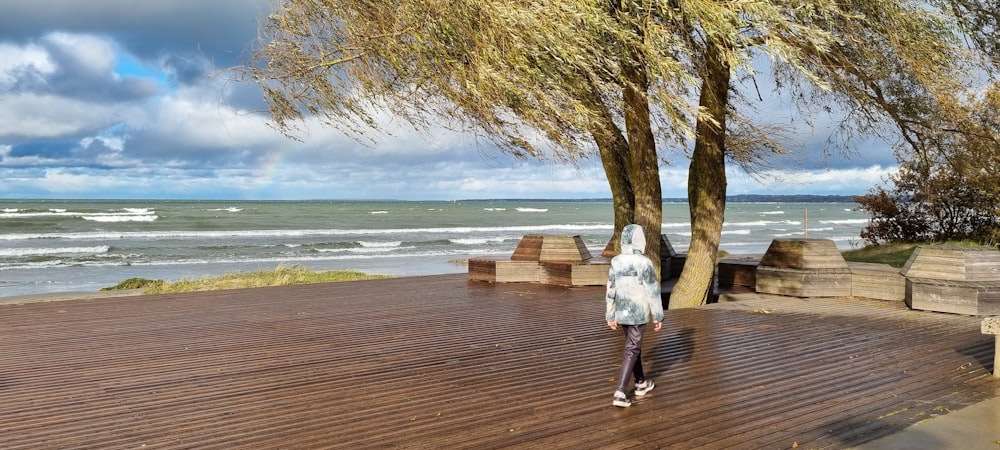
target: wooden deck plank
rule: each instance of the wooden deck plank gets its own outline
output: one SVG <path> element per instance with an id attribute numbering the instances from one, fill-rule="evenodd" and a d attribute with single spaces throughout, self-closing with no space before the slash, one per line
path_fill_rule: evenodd
<path id="1" fill-rule="evenodd" d="M 603 325 L 603 288 L 478 282 L 458 274 L 359 282 L 184 294 L 0 305 L 0 446 L 6 449 L 83 448 L 500 448 L 510 446 L 556 448 L 781 448 L 796 443 L 802 448 L 843 448 L 877 438 L 930 416 L 999 395 L 1000 381 L 991 376 L 993 337 L 979 333 L 980 318 L 909 310 L 901 303 L 839 298 L 783 298 L 775 296 L 740 296 L 747 299 L 666 313 L 664 332 L 648 332 L 643 359 L 658 388 L 626 410 L 609 405 L 624 338 Z"/>

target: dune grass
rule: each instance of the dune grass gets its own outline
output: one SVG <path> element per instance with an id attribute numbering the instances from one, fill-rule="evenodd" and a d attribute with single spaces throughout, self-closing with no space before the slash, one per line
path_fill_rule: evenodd
<path id="1" fill-rule="evenodd" d="M 857 262 L 878 263 L 887 264 L 893 267 L 902 268 L 913 252 L 916 248 L 918 244 L 914 243 L 892 243 L 874 246 L 868 246 L 856 249 L 849 250 L 841 252 L 845 260 L 852 262 Z"/>
<path id="2" fill-rule="evenodd" d="M 888 264 L 893 267 L 902 268 L 915 250 L 917 246 L 922 245 L 974 246 L 983 245 L 978 243 L 965 241 L 950 241 L 941 243 L 892 243 L 872 246 L 868 246 L 861 248 L 842 252 L 845 260 L 853 262 L 864 262 Z"/>
<path id="3" fill-rule="evenodd" d="M 292 285 L 299 284 L 336 282 L 391 278 L 387 275 L 374 275 L 356 271 L 347 270 L 325 271 L 315 271 L 299 266 L 280 266 L 273 270 L 266 270 L 247 272 L 229 273 L 218 276 L 192 280 L 184 279 L 174 282 L 136 278 L 127 279 L 112 287 L 102 288 L 101 291 L 107 291 L 133 289 L 142 289 L 144 294 L 195 292 L 229 289 Z"/>

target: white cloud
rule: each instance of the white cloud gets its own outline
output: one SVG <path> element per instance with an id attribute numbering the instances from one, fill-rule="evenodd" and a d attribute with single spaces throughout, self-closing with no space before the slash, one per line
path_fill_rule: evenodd
<path id="1" fill-rule="evenodd" d="M 61 136 L 79 131 L 87 127 L 93 123 L 94 111 L 86 104 L 77 101 L 46 95 L 27 93 L 25 94 L 0 95 L 0 104 L 4 105 L 0 110 L 0 138 L 12 136 L 20 136 L 33 138 Z M 101 116 L 100 111 L 95 116 Z"/>
<path id="2" fill-rule="evenodd" d="M 297 142 L 274 130 L 260 111 L 262 97 L 256 86 L 228 84 L 227 80 L 207 76 L 215 63 L 235 60 L 256 37 L 254 20 L 266 6 L 263 0 L 136 2 L 116 0 L 42 8 L 49 0 L 14 0 L 0 3 L 0 197 L 93 197 L 305 199 L 309 198 L 438 200 L 517 197 L 586 198 L 611 196 L 599 161 L 583 160 L 578 167 L 532 161 L 518 161 L 497 152 L 484 137 L 450 130 L 444 125 L 421 132 L 383 113 L 374 113 L 380 126 L 367 146 L 313 119 L 306 122 Z M 831 158 L 826 170 L 789 169 L 763 174 L 769 181 L 763 183 L 734 171 L 729 176 L 729 193 L 803 193 L 860 194 L 889 170 L 879 167 L 881 148 L 873 150 L 870 159 L 860 163 Z M 686 197 L 688 161 L 678 156 L 660 170 L 664 197 Z M 139 67 L 123 76 L 116 73 L 122 60 Z M 809 150 L 823 137 L 803 136 Z M 791 120 L 779 110 L 770 110 L 778 120 Z"/>
<path id="3" fill-rule="evenodd" d="M 16 82 L 28 72 L 34 71 L 41 75 L 52 74 L 56 67 L 46 51 L 38 45 L 30 44 L 22 46 L 4 43 L 0 43 L 0 90 L 11 89 Z"/>
<path id="4" fill-rule="evenodd" d="M 738 171 L 731 171 L 729 175 L 729 195 L 758 193 L 775 194 L 812 194 L 835 195 L 863 195 L 872 187 L 883 185 L 887 176 L 895 172 L 896 168 L 873 165 L 868 167 L 844 168 L 821 170 L 774 170 L 761 173 L 757 179 Z"/>

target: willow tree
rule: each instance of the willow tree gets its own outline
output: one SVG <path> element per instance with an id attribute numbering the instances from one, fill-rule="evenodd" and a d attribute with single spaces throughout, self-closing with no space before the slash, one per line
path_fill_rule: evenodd
<path id="1" fill-rule="evenodd" d="M 420 127 L 449 126 L 476 131 L 494 142 L 499 149 L 519 158 L 556 159 L 575 163 L 583 158 L 600 157 L 614 200 L 615 229 L 603 254 L 614 255 L 621 228 L 630 223 L 640 223 L 648 233 L 648 252 L 658 267 L 662 210 L 657 142 L 672 139 L 679 144 L 689 133 L 687 118 L 695 114 L 684 98 L 695 83 L 674 49 L 681 48 L 672 34 L 648 33 L 646 12 L 627 5 L 589 0 L 556 0 L 543 2 L 417 1 L 393 2 L 288 0 L 280 3 L 262 30 L 262 45 L 254 52 L 255 60 L 246 67 L 245 78 L 260 82 L 278 128 L 292 132 L 302 118 L 315 116 L 330 125 L 361 135 L 378 126 L 374 118 L 375 110 L 388 110 Z"/>
<path id="2" fill-rule="evenodd" d="M 859 151 L 851 146 L 852 137 L 864 136 L 898 137 L 901 146 L 909 147 L 935 134 L 943 123 L 960 122 L 970 114 L 966 102 L 959 101 L 971 89 L 972 74 L 992 70 L 988 55 L 994 51 L 996 42 L 985 37 L 995 32 L 997 6 L 977 0 L 929 1 L 885 0 L 806 0 L 739 2 L 677 0 L 657 17 L 684 42 L 693 72 L 701 82 L 695 141 L 690 165 L 688 197 L 691 209 L 692 237 L 687 264 L 671 295 L 670 308 L 694 306 L 705 302 L 711 290 L 710 281 L 724 218 L 727 159 L 746 164 L 771 151 L 782 151 L 780 145 L 768 139 L 750 117 L 740 115 L 738 106 L 755 102 L 737 89 L 734 80 L 753 79 L 756 70 L 769 69 L 781 93 L 795 100 L 795 106 L 805 113 L 819 109 L 848 111 L 838 125 L 845 151 Z M 960 39 L 965 30 L 981 45 L 967 45 Z M 969 25 L 992 23 L 985 33 Z M 769 64 L 754 61 L 765 56 Z M 965 11 L 980 19 L 955 12 Z"/>
<path id="3" fill-rule="evenodd" d="M 868 132 L 893 120 L 897 102 L 915 87 L 913 98 L 932 104 L 946 92 L 952 92 L 954 36 L 948 21 L 927 11 L 923 2 L 847 0 L 726 1 L 712 0 L 549 0 L 544 2 L 461 0 L 437 0 L 378 2 L 363 0 L 283 0 L 268 18 L 253 62 L 244 67 L 246 78 L 261 84 L 277 127 L 292 132 L 301 118 L 318 117 L 325 123 L 363 136 L 377 125 L 374 112 L 384 109 L 422 128 L 442 123 L 478 131 L 514 157 L 575 161 L 599 154 L 615 201 L 615 231 L 604 253 L 613 253 L 621 227 L 630 222 L 641 224 L 649 234 L 647 253 L 658 263 L 662 214 L 658 149 L 692 146 L 688 178 L 692 236 L 687 262 L 671 296 L 671 308 L 704 304 L 709 294 L 724 221 L 727 163 L 734 163 L 750 169 L 770 153 L 784 150 L 754 117 L 741 115 L 738 106 L 754 100 L 735 89 L 735 80 L 753 79 L 758 60 L 769 60 L 782 89 L 799 99 L 816 98 L 856 110 L 845 128 Z"/>

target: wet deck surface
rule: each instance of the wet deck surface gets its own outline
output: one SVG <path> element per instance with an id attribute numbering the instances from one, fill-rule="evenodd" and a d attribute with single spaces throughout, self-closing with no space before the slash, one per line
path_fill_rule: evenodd
<path id="1" fill-rule="evenodd" d="M 846 448 L 892 433 L 916 422 L 1000 395 L 1000 382 L 991 376 L 993 337 L 979 334 L 980 318 L 907 310 L 904 304 L 852 299 L 797 299 L 755 296 L 696 309 L 668 311 L 662 333 L 647 332 L 643 359 L 658 388 L 626 410 L 610 406 L 623 338 L 603 324 L 603 289 L 471 282 L 460 274 L 347 283 L 187 294 L 0 305 L 0 448 L 489 448 L 512 447 L 577 448 Z"/>

